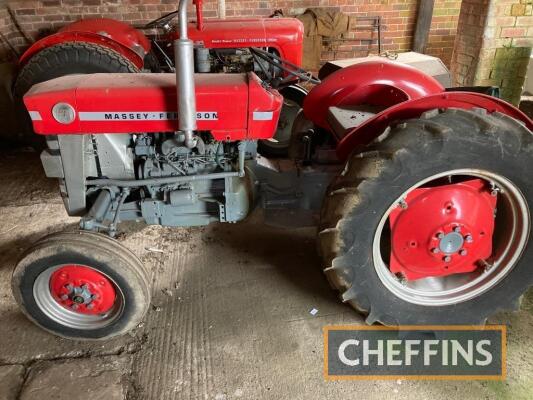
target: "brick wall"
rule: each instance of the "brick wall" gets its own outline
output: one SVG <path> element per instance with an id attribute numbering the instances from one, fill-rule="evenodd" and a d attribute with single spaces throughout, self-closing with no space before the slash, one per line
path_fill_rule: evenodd
<path id="1" fill-rule="evenodd" d="M 452 60 L 452 71 L 456 84 L 462 86 L 472 85 L 474 80 L 475 75 L 482 44 L 482 39 L 485 28 L 487 16 L 487 9 L 491 0 L 463 0 L 461 7 L 461 16 L 458 22 L 458 34 L 456 38 L 455 49 Z"/>
<path id="2" fill-rule="evenodd" d="M 462 1 L 450 0 L 442 1 L 436 0 L 435 3 L 430 34 L 426 53 L 433 55 L 442 59 L 446 65 L 450 66 L 455 40 Z"/>
<path id="3" fill-rule="evenodd" d="M 24 48 L 28 43 L 28 41 L 24 40 L 17 30 L 13 22 L 13 18 L 11 18 L 7 8 L 3 7 L 0 10 L 0 61 L 10 61 L 15 59 L 16 57 L 10 49 L 10 45 L 18 49 Z"/>
<path id="4" fill-rule="evenodd" d="M 67 23 L 78 19 L 103 16 L 118 19 L 134 24 L 141 24 L 176 8 L 178 1 L 170 0 L 9 0 L 5 2 L 11 11 L 11 17 L 4 5 L 0 9 L 1 32 L 17 49 L 22 50 L 35 40 L 57 29 Z M 383 49 L 393 51 L 406 51 L 410 49 L 415 22 L 418 0 L 273 0 L 269 1 L 253 0 L 226 0 L 226 17 L 249 16 L 268 16 L 276 9 L 282 9 L 286 15 L 300 14 L 308 7 L 330 7 L 341 10 L 353 17 L 381 16 L 383 29 Z M 427 53 L 439 56 L 448 64 L 450 63 L 461 0 L 436 0 L 433 22 Z M 342 49 L 350 51 L 336 53 L 337 58 L 367 55 L 369 48 L 368 40 L 348 42 Z M 217 17 L 217 0 L 206 0 L 204 5 L 205 17 Z M 377 39 L 376 33 L 372 34 L 365 29 L 350 35 L 350 38 Z M 0 61 L 12 58 L 8 47 L 3 42 L 0 51 Z M 371 50 L 377 52 L 375 45 Z"/>
<path id="5" fill-rule="evenodd" d="M 453 55 L 452 69 L 457 85 L 501 86 L 501 97 L 517 105 L 519 101 L 526 74 L 533 41 L 533 0 L 463 0 L 461 15 L 458 25 L 458 33 L 455 51 Z"/>

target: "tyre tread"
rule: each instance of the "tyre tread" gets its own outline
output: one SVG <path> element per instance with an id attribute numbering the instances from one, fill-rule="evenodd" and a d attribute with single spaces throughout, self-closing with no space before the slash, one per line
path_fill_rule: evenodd
<path id="1" fill-rule="evenodd" d="M 445 110 L 432 110 L 423 114 L 421 118 L 404 121 L 387 130 L 387 134 L 377 142 L 379 151 L 374 151 L 351 155 L 344 170 L 339 177 L 332 182 L 327 191 L 321 212 L 318 236 L 318 248 L 323 260 L 323 270 L 330 284 L 339 294 L 343 302 L 347 302 L 358 311 L 367 315 L 367 323 L 381 322 L 385 324 L 394 322 L 394 317 L 389 316 L 387 310 L 376 309 L 377 304 L 370 304 L 364 293 L 359 293 L 353 282 L 357 277 L 352 276 L 353 272 L 346 257 L 357 243 L 356 232 L 351 235 L 342 230 L 342 226 L 349 221 L 354 212 L 363 212 L 369 205 L 365 193 L 365 186 L 374 184 L 384 174 L 395 170 L 402 164 L 395 161 L 416 145 L 423 146 L 423 140 L 436 140 L 443 141 L 456 130 L 492 135 L 500 128 L 522 141 L 533 142 L 531 132 L 516 120 L 504 114 L 498 113 L 490 113 L 482 109 L 465 110 L 461 109 L 449 109 Z M 510 295 L 502 309 L 515 310 L 518 304 L 516 298 Z M 480 316 L 480 322 L 485 320 L 487 316 Z"/>

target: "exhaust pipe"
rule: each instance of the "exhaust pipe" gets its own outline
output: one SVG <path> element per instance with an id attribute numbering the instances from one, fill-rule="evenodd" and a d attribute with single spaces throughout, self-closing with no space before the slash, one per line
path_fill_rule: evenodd
<path id="1" fill-rule="evenodd" d="M 194 132 L 197 128 L 196 121 L 196 103 L 194 73 L 194 52 L 193 43 L 188 37 L 187 4 L 189 0 L 180 0 L 178 9 L 179 33 L 179 38 L 174 41 L 175 66 L 176 76 L 177 96 L 178 116 L 179 124 L 178 129 L 185 134 L 185 145 L 189 148 L 194 148 L 196 145 L 196 140 L 194 136 Z"/>

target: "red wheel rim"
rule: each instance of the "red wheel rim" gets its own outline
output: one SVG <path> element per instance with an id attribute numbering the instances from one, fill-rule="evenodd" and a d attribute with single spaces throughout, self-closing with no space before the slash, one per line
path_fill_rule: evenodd
<path id="1" fill-rule="evenodd" d="M 442 306 L 455 304 L 475 298 L 492 288 L 511 272 L 520 258 L 527 244 L 531 222 L 528 203 L 518 187 L 506 177 L 489 171 L 477 169 L 457 169 L 436 174 L 420 181 L 407 190 L 391 204 L 382 216 L 374 235 L 372 247 L 372 261 L 377 275 L 386 288 L 401 300 L 427 306 Z M 443 243 L 442 239 L 448 239 L 448 243 Z"/>
<path id="2" fill-rule="evenodd" d="M 480 267 L 480 261 L 488 258 L 492 252 L 492 240 L 497 199 L 497 192 L 493 192 L 489 184 L 481 179 L 473 179 L 463 182 L 416 189 L 407 194 L 401 205 L 392 210 L 389 219 L 391 228 L 391 246 L 390 271 L 409 280 L 443 276 L 459 273 L 471 272 Z"/>
<path id="3" fill-rule="evenodd" d="M 103 274 L 92 268 L 75 264 L 69 264 L 61 267 L 54 271 L 50 278 L 50 289 L 53 299 L 64 307 L 77 313 L 91 315 L 102 314 L 111 310 L 115 304 L 116 298 L 116 293 L 113 282 Z"/>

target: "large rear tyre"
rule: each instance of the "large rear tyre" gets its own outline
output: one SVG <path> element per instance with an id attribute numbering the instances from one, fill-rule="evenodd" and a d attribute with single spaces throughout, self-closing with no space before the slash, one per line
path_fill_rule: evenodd
<path id="1" fill-rule="evenodd" d="M 530 131 L 516 120 L 499 113 L 487 114 L 485 110 L 470 111 L 450 109 L 441 113 L 436 110 L 387 130 L 366 152 L 352 155 L 343 172 L 331 185 L 323 205 L 318 240 L 328 280 L 340 293 L 342 300 L 366 315 L 367 323 L 379 322 L 388 325 L 415 324 L 483 324 L 489 316 L 499 310 L 516 310 L 519 305 L 519 297 L 533 284 L 533 248 L 528 240 L 531 228 L 529 204 L 533 199 L 533 183 L 526 172 L 533 166 L 533 137 Z"/>
<path id="2" fill-rule="evenodd" d="M 42 328 L 56 335 L 70 339 L 87 340 L 103 340 L 126 333 L 136 327 L 141 321 L 148 309 L 150 301 L 149 278 L 141 261 L 131 252 L 116 241 L 104 235 L 82 231 L 74 233 L 58 233 L 45 237 L 24 253 L 13 272 L 12 283 L 13 294 L 22 311 L 29 319 Z"/>
<path id="3" fill-rule="evenodd" d="M 49 47 L 39 52 L 30 59 L 20 71 L 16 80 L 13 91 L 17 117 L 21 125 L 21 131 L 18 138 L 20 142 L 38 147 L 42 145 L 43 139 L 33 133 L 31 121 L 22 101 L 24 94 L 35 84 L 63 76 L 75 74 L 110 73 L 126 73 L 139 72 L 138 68 L 130 61 L 118 53 L 108 48 L 96 44 L 79 42 L 68 42 Z"/>
<path id="4" fill-rule="evenodd" d="M 284 98 L 276 132 L 273 138 L 258 141 L 258 150 L 261 155 L 275 157 L 284 157 L 288 154 L 291 138 L 293 124 L 298 113 L 302 108 L 307 91 L 299 85 L 291 85 L 284 88 L 279 91 Z"/>

